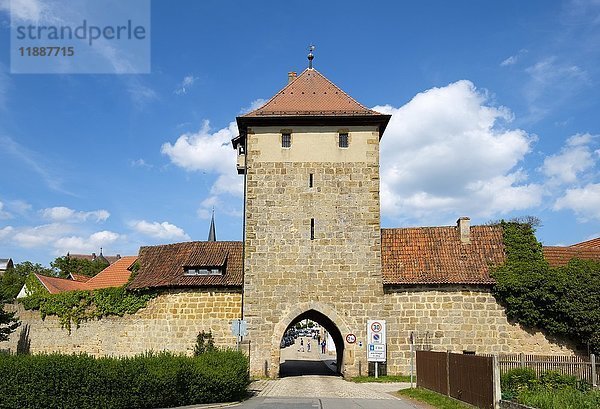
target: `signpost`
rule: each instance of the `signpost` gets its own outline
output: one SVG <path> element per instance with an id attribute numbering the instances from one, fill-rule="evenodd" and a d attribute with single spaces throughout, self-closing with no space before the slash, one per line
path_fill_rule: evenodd
<path id="1" fill-rule="evenodd" d="M 241 338 L 248 335 L 247 324 L 246 320 L 236 319 L 231 322 L 231 327 L 232 335 L 236 336 L 237 340 L 237 349 L 239 352 L 240 348 Z"/>
<path id="2" fill-rule="evenodd" d="M 367 352 L 367 361 L 371 362 L 375 362 L 375 377 L 378 378 L 378 366 L 379 362 L 385 362 L 387 354 L 386 347 L 386 320 L 367 320 L 367 341 L 368 345 Z"/>

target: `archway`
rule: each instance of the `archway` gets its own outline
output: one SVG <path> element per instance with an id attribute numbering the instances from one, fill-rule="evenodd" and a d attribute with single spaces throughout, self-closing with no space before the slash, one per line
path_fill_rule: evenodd
<path id="1" fill-rule="evenodd" d="M 283 351 L 280 356 L 279 369 L 279 377 L 306 375 L 342 375 L 344 352 L 344 343 L 342 333 L 336 324 L 326 315 L 314 309 L 310 309 L 293 318 L 282 333 L 280 341 L 280 349 Z M 293 345 L 284 345 L 285 337 L 290 335 L 290 332 L 294 332 L 295 325 L 306 320 L 318 323 L 325 331 L 331 338 L 335 346 L 335 355 L 331 357 L 320 354 L 321 348 L 319 344 L 320 339 L 314 340 L 312 335 L 307 337 L 306 332 L 295 340 Z M 306 345 L 300 345 L 301 340 L 306 340 Z M 308 344 L 312 342 L 312 352 Z M 284 353 L 288 358 L 283 360 Z"/>

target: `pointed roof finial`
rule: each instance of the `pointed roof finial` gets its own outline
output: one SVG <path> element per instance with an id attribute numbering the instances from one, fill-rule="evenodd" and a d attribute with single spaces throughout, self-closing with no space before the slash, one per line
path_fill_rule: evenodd
<path id="1" fill-rule="evenodd" d="M 217 241 L 216 238 L 216 232 L 214 220 L 214 206 L 212 212 L 211 224 L 209 230 L 208 240 L 206 241 L 213 242 Z"/>
<path id="2" fill-rule="evenodd" d="M 309 61 L 309 67 L 307 68 L 311 69 L 313 68 L 312 64 L 312 60 L 314 59 L 313 51 L 314 51 L 316 47 L 315 46 L 311 44 L 309 47 L 309 53 L 307 57 Z"/>

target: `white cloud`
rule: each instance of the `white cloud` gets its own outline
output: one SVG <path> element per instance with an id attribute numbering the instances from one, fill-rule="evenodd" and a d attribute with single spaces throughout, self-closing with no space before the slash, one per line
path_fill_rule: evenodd
<path id="1" fill-rule="evenodd" d="M 212 195 L 207 198 L 201 202 L 197 212 L 198 217 L 202 219 L 211 219 L 213 207 L 215 209 L 217 214 L 222 214 L 239 218 L 243 215 L 241 209 L 232 206 L 230 201 L 223 201 L 220 196 L 216 195 Z"/>
<path id="2" fill-rule="evenodd" d="M 20 227 L 13 230 L 14 233 L 11 238 L 12 242 L 21 247 L 28 248 L 41 247 L 45 247 L 52 243 L 54 243 L 66 234 L 73 232 L 73 228 L 68 225 L 56 223 L 47 224 L 33 227 Z"/>
<path id="3" fill-rule="evenodd" d="M 542 187 L 526 183 L 527 175 L 516 167 L 530 150 L 536 138 L 520 129 L 507 129 L 507 125 L 513 118 L 508 108 L 486 105 L 488 98 L 486 93 L 478 90 L 470 81 L 462 80 L 440 88 L 433 88 L 417 95 L 403 107 L 379 106 L 372 109 L 393 115 L 382 140 L 381 151 L 381 207 L 384 215 L 428 224 L 461 215 L 486 216 L 529 208 L 541 203 Z"/>
<path id="4" fill-rule="evenodd" d="M 137 221 L 130 222 L 131 227 L 136 231 L 140 233 L 154 238 L 165 239 L 177 239 L 190 240 L 190 238 L 184 231 L 184 230 L 166 221 L 161 223 L 157 222 L 148 222 L 144 220 Z"/>
<path id="5" fill-rule="evenodd" d="M 9 219 L 13 217 L 12 214 L 4 210 L 4 205 L 1 201 L 0 204 L 0 220 L 5 219 Z"/>
<path id="6" fill-rule="evenodd" d="M 556 56 L 550 56 L 539 61 L 525 70 L 529 77 L 524 89 L 524 96 L 529 108 L 529 121 L 536 121 L 541 119 L 554 109 L 563 104 L 575 95 L 589 83 L 589 76 L 587 72 L 578 66 L 561 61 Z"/>
<path id="7" fill-rule="evenodd" d="M 243 114 L 256 110 L 267 102 L 267 100 L 259 98 L 251 102 L 249 106 L 245 107 L 240 110 L 240 113 Z"/>
<path id="8" fill-rule="evenodd" d="M 524 49 L 521 49 L 517 54 L 510 56 L 501 62 L 500 65 L 504 67 L 514 65 L 520 60 L 521 56 L 528 52 Z"/>
<path id="9" fill-rule="evenodd" d="M 15 229 L 11 226 L 5 226 L 7 227 L 0 228 L 0 240 L 7 239 L 5 238 L 10 238 L 14 230 Z"/>
<path id="10" fill-rule="evenodd" d="M 150 169 L 153 168 L 153 165 L 146 162 L 144 159 L 140 158 L 139 159 L 130 161 L 130 165 L 133 167 L 138 167 Z"/>
<path id="11" fill-rule="evenodd" d="M 97 222 L 105 221 L 110 217 L 110 213 L 104 209 L 86 212 L 78 211 L 65 207 L 60 206 L 59 207 L 45 208 L 40 211 L 41 215 L 46 219 L 57 222 L 83 222 L 89 219 L 95 220 Z"/>
<path id="12" fill-rule="evenodd" d="M 541 170 L 546 176 L 550 178 L 549 184 L 572 183 L 577 182 L 579 175 L 595 166 L 596 160 L 589 145 L 593 141 L 594 136 L 587 134 L 577 134 L 570 137 L 567 141 L 565 145 L 558 154 L 552 155 L 545 158 Z"/>
<path id="13" fill-rule="evenodd" d="M 564 195 L 557 200 L 554 205 L 554 210 L 570 209 L 570 210 L 574 211 L 581 220 L 586 221 L 589 219 L 600 219 L 600 183 L 590 183 L 583 187 L 577 188 L 567 189 Z"/>
<path id="14" fill-rule="evenodd" d="M 183 79 L 174 92 L 175 94 L 180 95 L 186 94 L 193 85 L 198 79 L 199 78 L 192 76 L 194 75 L 188 75 L 183 78 Z"/>
<path id="15" fill-rule="evenodd" d="M 47 12 L 47 6 L 42 1 L 36 0 L 0 0 L 0 10 L 11 14 L 11 18 L 26 21 L 39 21 Z"/>
<path id="16" fill-rule="evenodd" d="M 231 122 L 228 127 L 219 130 L 213 133 L 210 132 L 209 121 L 204 121 L 203 125 L 199 131 L 195 133 L 185 133 L 178 138 L 174 144 L 167 142 L 162 145 L 161 152 L 169 157 L 172 162 L 178 166 L 190 171 L 198 171 L 215 172 L 221 174 L 226 174 L 230 173 L 235 174 L 236 170 L 236 153 L 231 144 L 231 139 L 238 135 L 238 131 L 235 122 Z"/>
<path id="17" fill-rule="evenodd" d="M 101 247 L 106 248 L 121 238 L 123 238 L 120 234 L 109 231 L 100 231 L 92 234 L 87 237 L 75 236 L 62 237 L 53 244 L 55 248 L 55 254 L 62 255 L 68 252 L 73 253 L 90 253 L 97 250 Z"/>

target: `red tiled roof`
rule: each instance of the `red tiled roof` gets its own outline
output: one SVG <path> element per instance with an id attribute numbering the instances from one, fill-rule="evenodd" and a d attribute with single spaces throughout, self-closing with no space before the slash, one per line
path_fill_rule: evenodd
<path id="1" fill-rule="evenodd" d="M 135 263 L 138 257 L 136 256 L 124 256 L 103 270 L 86 282 L 86 284 L 90 290 L 96 289 L 114 287 L 119 287 L 127 283 L 131 275 L 130 267 Z"/>
<path id="2" fill-rule="evenodd" d="M 491 284 L 495 282 L 489 275 L 490 266 L 500 265 L 505 259 L 502 229 L 500 226 L 474 226 L 470 228 L 470 244 L 461 244 L 459 233 L 457 227 L 432 227 L 410 228 L 382 229 L 381 233 L 382 263 L 383 284 Z"/>
<path id="3" fill-rule="evenodd" d="M 600 248 L 600 237 L 572 245 L 569 247 L 586 248 Z"/>
<path id="4" fill-rule="evenodd" d="M 141 247 L 139 255 L 140 268 L 128 288 L 133 289 L 159 287 L 226 286 L 242 286 L 243 282 L 242 261 L 242 242 L 219 241 L 215 242 L 202 242 L 196 241 L 165 245 Z M 223 275 L 189 276 L 184 274 L 186 267 L 212 267 L 224 269 Z"/>
<path id="5" fill-rule="evenodd" d="M 87 284 L 82 282 L 62 278 L 54 277 L 50 277 L 42 275 L 35 273 L 35 275 L 42 284 L 51 294 L 55 294 L 68 291 L 83 290 L 87 290 Z"/>
<path id="6" fill-rule="evenodd" d="M 242 116 L 247 117 L 310 116 L 383 116 L 382 114 L 367 108 L 359 103 L 334 84 L 315 69 L 307 69 L 286 86 L 261 107 Z"/>
<path id="7" fill-rule="evenodd" d="M 85 282 L 89 281 L 92 277 L 84 275 L 74 273 L 70 273 L 70 279 L 80 282 Z"/>
<path id="8" fill-rule="evenodd" d="M 600 247 L 580 247 L 575 245 L 575 246 L 566 247 L 552 246 L 543 246 L 543 253 L 545 258 L 551 266 L 555 267 L 567 265 L 570 260 L 574 258 L 593 260 L 600 261 Z"/>

